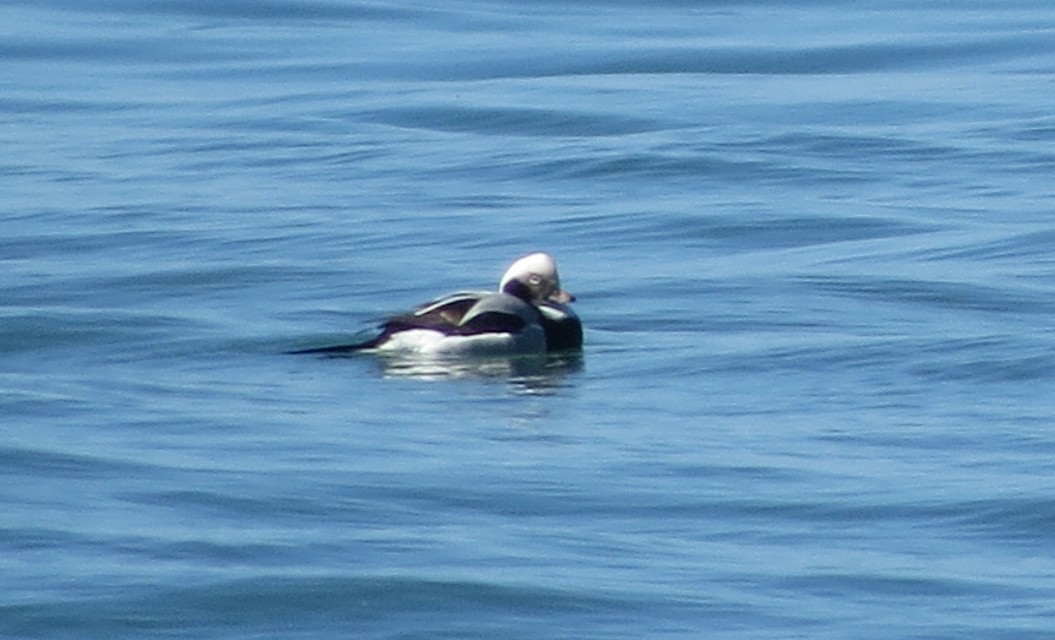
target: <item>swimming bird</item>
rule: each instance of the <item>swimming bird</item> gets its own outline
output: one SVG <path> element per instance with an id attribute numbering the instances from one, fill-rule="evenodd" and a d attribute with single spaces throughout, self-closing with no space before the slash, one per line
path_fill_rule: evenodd
<path id="1" fill-rule="evenodd" d="M 516 260 L 501 278 L 497 292 L 458 292 L 423 304 L 406 313 L 388 319 L 380 325 L 378 335 L 361 343 L 298 350 L 293 353 L 335 354 L 366 350 L 384 353 L 467 356 L 537 354 L 581 349 L 583 338 L 581 321 L 568 304 L 576 299 L 561 287 L 555 260 L 547 253 L 534 253 Z"/>

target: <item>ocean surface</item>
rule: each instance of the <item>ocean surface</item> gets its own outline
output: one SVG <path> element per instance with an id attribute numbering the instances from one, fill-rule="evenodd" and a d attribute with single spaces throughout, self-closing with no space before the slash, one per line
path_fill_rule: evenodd
<path id="1" fill-rule="evenodd" d="M 0 18 L 0 638 L 386 639 L 793 638 L 1046 639 L 1055 637 L 1055 8 L 1048 0 L 588 2 L 265 0 L 5 0 Z M 401 366 L 371 355 L 328 359 L 286 352 L 360 337 L 384 316 L 450 291 L 493 287 L 511 260 L 536 249 L 553 253 L 587 331 L 582 356 Z"/>

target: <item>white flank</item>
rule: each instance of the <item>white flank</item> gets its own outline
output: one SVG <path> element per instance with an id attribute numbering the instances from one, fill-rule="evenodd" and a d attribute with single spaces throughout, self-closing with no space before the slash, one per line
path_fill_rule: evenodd
<path id="1" fill-rule="evenodd" d="M 395 333 L 375 350 L 380 352 L 401 353 L 414 353 L 426 355 L 459 355 L 480 356 L 543 353 L 545 349 L 545 334 L 539 325 L 532 325 L 517 334 L 503 333 L 487 333 L 463 336 L 449 336 L 431 329 L 410 329 Z"/>

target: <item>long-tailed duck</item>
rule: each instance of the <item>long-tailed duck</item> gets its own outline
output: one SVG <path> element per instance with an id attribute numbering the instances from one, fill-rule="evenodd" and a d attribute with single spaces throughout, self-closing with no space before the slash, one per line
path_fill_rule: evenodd
<path id="1" fill-rule="evenodd" d="M 581 349 L 583 334 L 580 320 L 568 304 L 576 298 L 561 288 L 555 260 L 547 253 L 533 253 L 514 262 L 500 280 L 498 292 L 459 292 L 424 304 L 407 313 L 395 316 L 380 324 L 380 334 L 361 343 L 306 349 L 294 353 L 338 354 L 366 350 L 388 353 L 435 355 L 494 355 L 537 354 Z"/>

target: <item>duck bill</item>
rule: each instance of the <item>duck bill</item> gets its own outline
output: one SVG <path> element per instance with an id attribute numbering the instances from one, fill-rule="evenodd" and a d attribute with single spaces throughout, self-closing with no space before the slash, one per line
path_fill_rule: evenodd
<path id="1" fill-rule="evenodd" d="M 577 298 L 572 294 L 563 290 L 559 290 L 552 295 L 548 298 L 552 301 L 563 304 L 574 302 Z"/>

